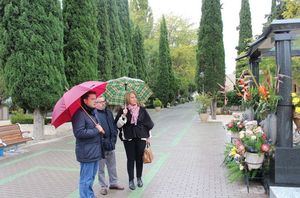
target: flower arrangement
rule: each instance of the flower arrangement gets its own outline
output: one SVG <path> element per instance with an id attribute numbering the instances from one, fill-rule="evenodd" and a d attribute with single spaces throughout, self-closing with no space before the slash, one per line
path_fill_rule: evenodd
<path id="1" fill-rule="evenodd" d="M 272 77 L 270 70 L 263 70 L 264 77 L 264 81 L 259 84 L 256 80 L 251 71 L 247 70 L 244 70 L 238 82 L 238 86 L 237 91 L 238 91 L 238 95 L 242 97 L 242 102 L 243 106 L 247 108 L 251 107 L 255 110 L 255 114 L 256 114 L 258 118 L 262 119 L 266 118 L 268 114 L 276 112 L 278 102 L 282 98 L 277 94 L 280 81 L 278 79 L 284 75 L 279 75 L 276 77 Z M 250 86 L 251 82 L 254 86 Z"/>
<path id="2" fill-rule="evenodd" d="M 291 94 L 292 98 L 292 102 L 295 110 L 295 114 L 296 113 L 300 114 L 300 95 L 299 97 L 296 93 L 293 93 Z"/>
<path id="3" fill-rule="evenodd" d="M 256 126 L 250 129 L 246 127 L 246 130 L 239 132 L 241 143 L 245 148 L 246 153 L 247 152 L 254 153 L 258 153 L 260 154 L 269 152 L 271 148 L 271 143 L 267 138 L 266 134 L 265 134 L 260 126 Z"/>
<path id="4" fill-rule="evenodd" d="M 237 133 L 245 129 L 245 126 L 242 120 L 241 120 L 239 115 L 235 114 L 233 114 L 234 118 L 235 119 L 233 119 L 228 123 L 226 124 L 227 130 L 232 132 L 233 133 Z"/>
<path id="5" fill-rule="evenodd" d="M 296 124 L 296 131 L 300 131 L 300 98 L 296 93 L 292 93 L 291 95 L 292 97 L 292 101 L 294 108 L 294 117 L 293 115 L 295 126 Z"/>
<path id="6" fill-rule="evenodd" d="M 263 161 L 259 163 L 255 163 L 251 165 L 248 158 L 251 153 L 257 154 L 257 156 L 263 160 L 265 156 L 270 156 L 274 148 L 270 141 L 267 137 L 262 130 L 260 126 L 257 126 L 257 121 L 250 121 L 245 123 L 245 129 L 239 132 L 240 139 L 236 140 L 232 143 L 227 144 L 224 154 L 225 154 L 224 164 L 228 168 L 229 172 L 228 178 L 230 182 L 232 182 L 243 178 L 245 174 L 249 174 L 251 178 L 255 177 L 257 173 L 256 169 L 263 165 Z M 268 157 L 266 161 L 268 161 Z"/>

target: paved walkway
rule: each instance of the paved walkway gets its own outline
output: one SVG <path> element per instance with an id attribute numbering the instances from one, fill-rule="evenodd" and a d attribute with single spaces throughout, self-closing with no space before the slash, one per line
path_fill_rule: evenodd
<path id="1" fill-rule="evenodd" d="M 241 183 L 228 183 L 226 177 L 227 172 L 225 168 L 221 166 L 226 135 L 221 123 L 216 122 L 206 123 L 201 123 L 196 113 L 193 102 L 168 109 L 164 109 L 160 112 L 149 111 L 155 123 L 155 128 L 153 129 L 152 148 L 155 155 L 155 159 L 153 163 L 144 166 L 144 187 L 134 191 L 128 190 L 128 177 L 126 171 L 126 157 L 122 142 L 118 141 L 116 150 L 117 156 L 118 172 L 121 184 L 126 187 L 124 191 L 109 191 L 109 195 L 104 197 L 152 197 L 161 197 L 165 198 L 182 197 L 209 198 L 241 198 L 245 197 L 257 198 L 266 197 L 262 186 L 255 184 L 250 185 L 250 193 L 248 194 L 245 186 Z M 38 198 L 51 197 L 55 198 L 64 197 L 78 197 L 78 184 L 79 164 L 76 162 L 74 152 L 74 138 L 70 131 L 70 135 L 49 143 L 39 144 L 23 147 L 20 154 L 16 154 L 0 159 L 0 197 L 27 198 L 40 197 Z M 100 188 L 96 181 L 93 189 L 96 193 L 97 197 L 102 197 L 99 192 Z"/>

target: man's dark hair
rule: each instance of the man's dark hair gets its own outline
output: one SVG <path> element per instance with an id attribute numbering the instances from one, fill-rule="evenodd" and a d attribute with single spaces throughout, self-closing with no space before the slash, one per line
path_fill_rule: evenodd
<path id="1" fill-rule="evenodd" d="M 88 91 L 88 92 L 81 96 L 81 104 L 84 104 L 84 99 L 87 99 L 90 95 L 95 94 L 96 96 L 96 92 L 94 91 Z"/>

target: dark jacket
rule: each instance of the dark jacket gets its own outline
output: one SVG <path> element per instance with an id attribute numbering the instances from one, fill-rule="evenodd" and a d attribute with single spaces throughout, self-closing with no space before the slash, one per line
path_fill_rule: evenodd
<path id="1" fill-rule="evenodd" d="M 100 159 L 102 155 L 101 148 L 101 139 L 100 134 L 97 128 L 95 128 L 95 124 L 93 122 L 84 111 L 81 108 L 77 110 L 77 112 L 73 115 L 72 120 L 73 132 L 76 139 L 76 146 L 75 150 L 77 161 L 82 162 L 92 162 L 96 161 Z M 95 116 L 91 112 L 90 116 L 97 122 Z"/>
<path id="2" fill-rule="evenodd" d="M 125 139 L 142 138 L 147 138 L 150 136 L 149 132 L 154 126 L 154 124 L 145 108 L 144 107 L 140 107 L 139 114 L 137 122 L 137 125 L 131 124 L 131 118 L 132 116 L 129 110 L 126 116 L 127 117 L 127 121 L 121 129 L 122 131 L 123 129 L 124 137 Z M 117 115 L 115 121 L 116 124 L 123 112 L 123 110 L 120 110 Z M 122 140 L 122 136 L 120 135 L 121 140 Z"/>
<path id="3" fill-rule="evenodd" d="M 116 124 L 115 124 L 112 112 L 108 109 L 107 108 L 103 110 L 95 110 L 95 115 L 99 123 L 103 129 L 104 129 L 105 133 L 102 138 L 103 147 L 105 151 L 111 151 L 115 149 L 115 145 L 117 140 L 117 136 L 118 132 Z"/>

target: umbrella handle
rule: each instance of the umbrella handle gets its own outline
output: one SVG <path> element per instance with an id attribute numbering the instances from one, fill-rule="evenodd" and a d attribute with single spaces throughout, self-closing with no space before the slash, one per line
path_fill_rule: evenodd
<path id="1" fill-rule="evenodd" d="M 97 124 L 94 120 L 82 106 L 81 104 L 80 106 L 86 114 L 92 121 L 96 126 Z"/>

